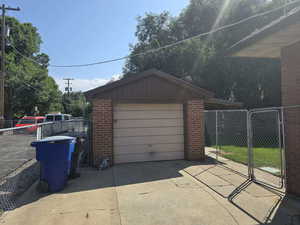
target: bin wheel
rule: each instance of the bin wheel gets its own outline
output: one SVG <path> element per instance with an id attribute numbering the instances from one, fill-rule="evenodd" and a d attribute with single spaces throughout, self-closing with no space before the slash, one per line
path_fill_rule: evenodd
<path id="1" fill-rule="evenodd" d="M 40 193 L 45 193 L 49 192 L 49 186 L 47 182 L 42 180 L 40 181 L 39 182 L 37 186 L 37 191 Z"/>

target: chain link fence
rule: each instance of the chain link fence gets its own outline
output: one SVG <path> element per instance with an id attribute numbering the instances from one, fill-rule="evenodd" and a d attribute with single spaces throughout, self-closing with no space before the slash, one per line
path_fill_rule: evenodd
<path id="1" fill-rule="evenodd" d="M 0 129 L 7 128 L 11 128 L 15 126 L 18 122 L 18 120 L 1 120 L 0 123 Z"/>
<path id="2" fill-rule="evenodd" d="M 210 156 L 215 158 L 221 165 L 240 173 L 247 176 L 249 172 L 248 169 L 249 154 L 248 147 L 248 125 L 247 120 L 248 110 L 217 110 L 215 111 L 205 111 L 205 131 L 206 151 Z"/>
<path id="3" fill-rule="evenodd" d="M 14 200 L 19 194 L 24 192 L 39 176 L 39 166 L 35 159 L 35 148 L 31 147 L 30 143 L 39 139 L 51 136 L 60 135 L 78 137 L 82 137 L 85 139 L 84 146 L 85 151 L 81 154 L 81 165 L 89 165 L 91 161 L 91 128 L 92 124 L 89 120 L 74 120 L 55 122 L 44 123 L 21 127 L 15 127 L 3 129 L 0 129 L 0 210 L 9 210 L 16 207 Z"/>
<path id="4" fill-rule="evenodd" d="M 208 156 L 214 158 L 218 165 L 227 167 L 237 172 L 248 176 L 251 180 L 273 188 L 280 189 L 288 188 L 293 191 L 297 189 L 297 183 L 299 176 L 300 128 L 300 105 L 294 105 L 292 106 L 261 108 L 250 110 L 229 110 L 205 111 L 205 131 L 206 153 Z"/>
<path id="5" fill-rule="evenodd" d="M 209 157 L 215 158 L 217 163 L 244 175 L 257 181 L 277 188 L 284 188 L 285 175 L 285 151 L 288 147 L 289 153 L 298 149 L 298 133 L 300 133 L 300 106 L 291 106 L 289 107 L 281 107 L 249 110 L 219 110 L 205 111 L 205 131 L 206 153 Z M 289 162 L 291 161 L 292 154 L 288 153 L 288 157 L 290 157 Z"/>

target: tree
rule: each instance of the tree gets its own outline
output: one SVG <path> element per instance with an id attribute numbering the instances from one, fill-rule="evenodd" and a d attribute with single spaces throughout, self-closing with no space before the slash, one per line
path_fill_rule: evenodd
<path id="1" fill-rule="evenodd" d="M 7 43 L 6 50 L 7 60 L 6 65 L 7 75 L 6 84 L 9 88 L 10 95 L 8 100 L 10 104 L 10 109 L 6 118 L 19 117 L 25 115 L 31 115 L 34 113 L 34 109 L 36 106 L 42 115 L 50 111 L 62 111 L 61 98 L 61 93 L 58 88 L 58 87 L 53 78 L 49 76 L 47 67 L 49 62 L 49 56 L 40 52 L 40 45 L 42 42 L 41 38 L 36 28 L 31 23 L 21 23 L 13 17 L 7 17 L 6 21 L 11 30 L 9 39 Z M 30 58 L 38 62 L 38 63 L 31 61 L 33 60 L 27 59 Z M 17 53 L 15 49 L 17 49 L 21 54 Z"/>
<path id="2" fill-rule="evenodd" d="M 170 48 L 165 48 L 159 51 L 153 51 L 149 54 L 136 55 L 145 51 L 155 49 L 217 28 L 224 25 L 234 23 L 240 20 L 258 13 L 266 11 L 278 6 L 278 4 L 263 0 L 239 0 L 235 1 L 219 0 L 191 0 L 188 6 L 176 18 L 165 12 L 158 14 L 147 13 L 144 17 L 139 17 L 136 33 L 137 43 L 130 46 L 131 50 L 131 54 L 124 67 L 124 73 L 128 75 L 152 68 L 156 68 L 179 77 L 183 77 L 189 75 L 192 77 L 195 84 L 215 92 L 217 97 L 229 100 L 235 99 L 244 103 L 245 107 L 280 106 L 280 69 L 278 60 L 265 60 L 243 59 L 224 57 L 223 54 L 227 49 L 235 43 L 251 33 L 255 30 L 260 28 L 282 15 L 280 10 L 262 17 L 248 21 L 241 26 L 237 26 L 202 37 L 192 39 Z"/>
<path id="3" fill-rule="evenodd" d="M 89 112 L 89 106 L 87 102 L 83 93 L 81 92 L 73 92 L 69 94 L 68 93 L 64 93 L 63 96 L 63 103 L 64 113 L 70 114 L 75 117 L 85 117 Z"/>

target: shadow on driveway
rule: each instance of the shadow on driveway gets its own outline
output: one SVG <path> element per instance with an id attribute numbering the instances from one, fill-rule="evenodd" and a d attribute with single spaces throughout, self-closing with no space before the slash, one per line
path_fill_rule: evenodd
<path id="1" fill-rule="evenodd" d="M 82 177 L 70 181 L 63 192 L 47 195 L 38 194 L 33 186 L 23 195 L 19 202 L 19 207 L 26 206 L 27 210 L 33 210 L 28 205 L 33 205 L 45 207 L 58 207 L 56 202 L 63 202 L 63 210 L 76 204 L 79 209 L 81 204 L 84 209 L 87 205 L 96 204 L 106 200 L 104 196 L 111 195 L 117 205 L 109 209 L 116 213 L 122 224 L 169 224 L 174 220 L 181 220 L 188 224 L 263 224 L 294 225 L 299 224 L 300 202 L 286 196 L 282 193 L 251 182 L 247 178 L 216 163 L 214 159 L 208 157 L 205 162 L 192 162 L 183 160 L 171 161 L 134 163 L 117 165 L 104 171 L 99 171 L 89 168 L 82 169 Z"/>
<path id="2" fill-rule="evenodd" d="M 208 157 L 206 161 L 202 162 L 187 161 L 183 160 L 149 162 L 129 163 L 116 165 L 108 169 L 101 171 L 91 168 L 81 168 L 81 177 L 73 180 L 69 180 L 67 185 L 63 191 L 54 194 L 56 195 L 93 190 L 126 185 L 144 183 L 181 177 L 183 176 L 178 172 L 192 166 L 205 166 L 212 167 L 216 166 L 215 160 L 209 157 Z M 51 195 L 52 194 L 44 194 L 38 193 L 35 189 L 38 183 L 36 183 L 18 200 L 18 207 L 34 202 L 41 198 Z"/>

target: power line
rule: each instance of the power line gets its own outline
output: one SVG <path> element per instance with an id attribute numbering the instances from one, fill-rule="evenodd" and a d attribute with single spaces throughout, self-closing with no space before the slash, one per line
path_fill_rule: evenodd
<path id="1" fill-rule="evenodd" d="M 233 23 L 226 25 L 220 27 L 191 37 L 169 44 L 166 45 L 158 48 L 147 50 L 143 52 L 140 53 L 127 55 L 125 56 L 107 60 L 90 63 L 84 64 L 64 65 L 60 65 L 50 64 L 47 66 L 52 67 L 60 68 L 79 67 L 84 67 L 105 64 L 122 60 L 132 57 L 135 57 L 157 52 L 161 50 L 162 50 L 173 47 L 192 40 L 212 34 L 230 28 L 234 27 L 248 21 L 252 19 L 270 14 L 276 11 L 282 10 L 291 5 L 300 2 L 300 0 L 298 0 L 283 5 L 277 8 L 260 13 L 251 16 Z M 21 56 L 28 59 L 33 62 L 40 64 L 39 62 L 29 57 L 24 55 L 16 48 L 12 45 L 10 46 Z M 283 16 L 287 16 L 286 14 Z"/>

